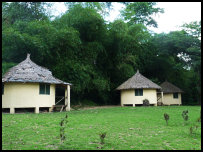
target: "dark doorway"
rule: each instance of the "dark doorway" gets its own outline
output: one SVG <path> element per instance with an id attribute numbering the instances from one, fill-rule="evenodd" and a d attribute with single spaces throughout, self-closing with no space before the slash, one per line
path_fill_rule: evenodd
<path id="1" fill-rule="evenodd" d="M 64 86 L 56 85 L 55 94 L 55 104 L 60 105 L 65 105 L 65 87 Z"/>

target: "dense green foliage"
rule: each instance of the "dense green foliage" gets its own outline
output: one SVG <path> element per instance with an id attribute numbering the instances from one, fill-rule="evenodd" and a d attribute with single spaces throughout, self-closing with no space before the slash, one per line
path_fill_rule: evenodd
<path id="1" fill-rule="evenodd" d="M 68 122 L 64 130 L 65 139 L 63 144 L 61 143 L 60 132 L 61 128 L 60 124 L 62 120 L 66 116 L 67 112 L 45 113 L 35 114 L 31 113 L 10 115 L 11 114 L 2 114 L 2 150 L 64 150 L 95 150 L 99 149 L 110 150 L 201 150 L 201 123 L 196 121 L 199 118 L 200 106 L 160 106 L 158 107 L 119 107 L 103 108 L 83 110 L 73 110 L 68 113 Z M 189 110 L 189 118 L 186 124 L 181 115 L 183 110 Z M 166 113 L 171 116 L 167 126 L 163 116 Z M 100 135 L 106 133 L 104 144 L 101 144 Z M 198 128 L 193 130 L 190 134 L 190 128 L 190 127 L 198 126 Z"/>
<path id="2" fill-rule="evenodd" d="M 110 23 L 107 23 L 102 16 L 101 11 L 112 3 L 72 3 L 68 5 L 69 9 L 65 14 L 52 20 L 46 11 L 47 3 L 20 2 L 8 3 L 3 2 L 2 7 L 2 75 L 9 68 L 25 59 L 27 53 L 31 53 L 31 58 L 35 63 L 48 68 L 52 71 L 54 76 L 62 80 L 73 84 L 71 91 L 71 99 L 72 103 L 84 102 L 86 100 L 92 101 L 98 104 L 120 104 L 119 92 L 114 89 L 132 76 L 139 69 L 142 74 L 156 83 L 159 84 L 166 80 L 178 86 L 184 91 L 183 98 L 183 104 L 198 104 L 201 100 L 201 39 L 201 22 L 193 22 L 188 24 L 184 24 L 181 31 L 151 35 L 146 26 L 156 26 L 157 24 L 150 15 L 163 12 L 162 8 L 156 8 L 156 3 L 146 2 L 125 3 L 126 7 L 122 12 L 123 18 Z"/>
<path id="3" fill-rule="evenodd" d="M 122 11 L 122 14 L 125 20 L 128 20 L 128 23 L 131 24 L 136 24 L 141 23 L 146 25 L 155 26 L 153 27 L 158 27 L 158 25 L 157 23 L 152 17 L 153 14 L 162 13 L 164 12 L 164 10 L 160 8 L 157 8 L 155 7 L 156 3 L 154 2 L 130 2 L 132 3 L 127 3 L 127 4 L 126 8 Z"/>

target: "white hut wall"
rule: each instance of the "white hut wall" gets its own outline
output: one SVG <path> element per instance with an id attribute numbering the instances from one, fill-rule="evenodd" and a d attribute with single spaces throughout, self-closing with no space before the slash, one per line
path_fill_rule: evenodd
<path id="1" fill-rule="evenodd" d="M 132 89 L 128 90 L 121 90 L 121 105 L 130 104 L 143 104 L 143 100 L 146 99 L 148 99 L 150 104 L 157 104 L 157 93 L 156 89 L 143 89 L 143 96 L 135 96 L 135 89 Z"/>
<path id="2" fill-rule="evenodd" d="M 52 107 L 52 105 L 55 105 L 55 85 L 53 84 L 50 85 L 50 94 L 40 94 L 39 91 L 39 83 L 5 83 L 4 86 L 4 93 L 2 96 L 2 108 L 11 108 L 9 107 L 18 108 L 39 107 Z"/>
<path id="3" fill-rule="evenodd" d="M 163 98 L 163 104 L 166 105 L 177 105 L 175 104 L 181 105 L 182 104 L 181 93 L 178 93 L 178 98 L 174 98 L 173 95 L 173 93 L 164 93 Z"/>

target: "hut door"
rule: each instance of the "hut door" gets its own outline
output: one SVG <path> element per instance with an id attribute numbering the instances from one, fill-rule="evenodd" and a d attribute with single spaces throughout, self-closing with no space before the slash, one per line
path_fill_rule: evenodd
<path id="1" fill-rule="evenodd" d="M 55 95 L 55 104 L 58 105 L 65 105 L 65 88 L 61 86 L 56 86 Z"/>

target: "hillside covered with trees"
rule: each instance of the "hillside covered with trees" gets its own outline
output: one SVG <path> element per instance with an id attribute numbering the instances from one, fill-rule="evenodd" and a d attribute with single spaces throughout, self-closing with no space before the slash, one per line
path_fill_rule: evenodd
<path id="1" fill-rule="evenodd" d="M 50 7 L 50 3 L 40 2 L 10 2 L 12 3 L 2 2 L 2 75 L 11 67 L 26 59 L 27 53 L 31 53 L 31 60 L 38 64 L 51 70 L 54 76 L 64 81 L 72 83 L 71 94 L 71 102 L 74 103 L 90 101 L 100 105 L 120 104 L 120 93 L 115 90 L 119 85 L 135 74 L 138 69 L 142 74 L 156 83 L 159 84 L 166 80 L 181 88 L 184 92 L 182 99 L 183 104 L 191 104 L 189 105 L 201 104 L 201 21 L 197 22 L 193 22 L 182 25 L 182 30 L 168 33 L 155 34 L 150 32 L 147 27 L 151 26 L 158 27 L 157 23 L 152 17 L 153 14 L 164 13 L 163 8 L 157 8 L 154 2 L 139 2 L 123 3 L 127 6 L 121 13 L 121 18 L 109 23 L 103 17 L 108 14 L 108 9 L 111 9 L 111 3 L 107 2 L 99 3 L 100 2 L 66 3 L 68 9 L 66 13 L 53 19 L 48 11 Z"/>

